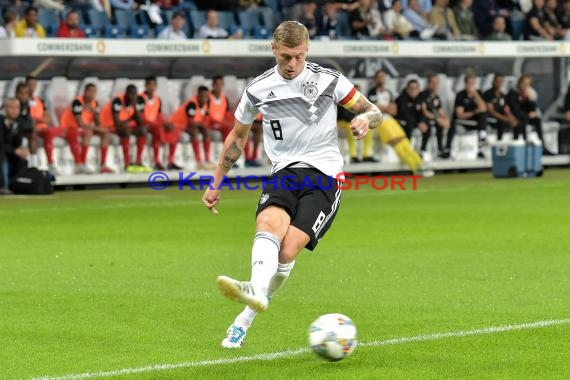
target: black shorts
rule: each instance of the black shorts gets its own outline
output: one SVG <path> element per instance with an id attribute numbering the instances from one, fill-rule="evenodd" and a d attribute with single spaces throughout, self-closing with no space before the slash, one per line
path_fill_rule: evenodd
<path id="1" fill-rule="evenodd" d="M 331 226 L 339 207 L 341 195 L 341 191 L 338 187 L 336 179 L 328 176 L 313 168 L 293 168 L 287 167 L 268 177 L 258 204 L 256 215 L 269 206 L 277 206 L 283 208 L 291 218 L 291 224 L 309 235 L 310 240 L 306 248 L 313 251 L 320 240 Z"/>

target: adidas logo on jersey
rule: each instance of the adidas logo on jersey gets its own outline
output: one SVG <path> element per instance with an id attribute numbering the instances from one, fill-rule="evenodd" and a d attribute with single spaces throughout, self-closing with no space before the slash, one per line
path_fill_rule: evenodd
<path id="1" fill-rule="evenodd" d="M 271 99 L 276 98 L 276 95 L 272 92 L 274 91 L 269 91 L 271 92 L 267 95 L 266 99 Z"/>

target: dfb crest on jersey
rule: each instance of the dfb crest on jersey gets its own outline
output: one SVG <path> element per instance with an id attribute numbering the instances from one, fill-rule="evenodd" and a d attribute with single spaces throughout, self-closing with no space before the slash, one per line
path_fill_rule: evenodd
<path id="1" fill-rule="evenodd" d="M 316 98 L 318 94 L 318 89 L 315 82 L 307 82 L 302 85 L 303 87 L 303 93 L 306 98 L 311 99 L 311 100 Z"/>

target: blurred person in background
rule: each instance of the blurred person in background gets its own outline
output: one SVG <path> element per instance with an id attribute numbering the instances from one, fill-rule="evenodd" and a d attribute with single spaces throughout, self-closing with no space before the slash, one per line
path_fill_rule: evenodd
<path id="1" fill-rule="evenodd" d="M 104 105 L 101 111 L 100 120 L 102 126 L 119 135 L 124 158 L 124 167 L 127 172 L 146 172 L 153 170 L 142 165 L 142 157 L 144 149 L 147 143 L 147 129 L 143 122 L 144 102 L 139 98 L 138 94 L 137 87 L 131 84 L 127 86 L 124 93 L 116 96 L 109 102 Z M 136 157 L 135 164 L 131 166 L 130 145 L 130 135 L 136 136 Z"/>
<path id="2" fill-rule="evenodd" d="M 487 107 L 482 95 L 477 88 L 476 81 L 477 79 L 474 73 L 468 73 L 464 80 L 465 88 L 456 94 L 452 123 L 455 127 L 457 121 L 471 122 L 475 125 L 468 123 L 459 123 L 468 131 L 476 130 L 478 133 L 478 158 L 485 158 L 482 148 L 487 144 Z"/>
<path id="3" fill-rule="evenodd" d="M 209 119 L 208 128 L 212 131 L 216 131 L 221 132 L 224 142 L 233 127 L 235 121 L 228 99 L 224 93 L 224 80 L 222 75 L 215 75 L 212 80 L 212 88 L 209 97 Z"/>
<path id="4" fill-rule="evenodd" d="M 501 91 L 504 84 L 504 76 L 497 73 L 493 79 L 492 87 L 483 94 L 483 97 L 487 106 L 487 111 L 490 117 L 488 123 L 497 130 L 497 137 L 499 141 L 502 140 L 504 132 L 508 127 L 514 129 L 514 138 L 516 141 L 521 133 L 520 124 L 516 118 L 512 113 L 506 101 L 505 94 Z"/>
<path id="5" fill-rule="evenodd" d="M 189 99 L 177 109 L 171 118 L 172 123 L 180 130 L 185 131 L 189 134 L 195 157 L 197 169 L 202 170 L 214 169 L 215 165 L 210 162 L 211 142 L 211 138 L 208 126 L 210 122 L 209 112 L 210 90 L 205 86 L 199 86 L 197 90 L 197 94 Z M 205 161 L 203 161 L 200 147 L 199 134 L 202 138 Z"/>
<path id="6" fill-rule="evenodd" d="M 80 15 L 78 11 L 74 10 L 70 10 L 66 15 L 65 20 L 61 22 L 58 30 L 55 37 L 64 38 L 86 38 L 85 33 L 81 30 L 80 25 Z"/>
<path id="7" fill-rule="evenodd" d="M 485 40 L 492 41 L 511 41 L 513 37 L 505 32 L 506 27 L 505 18 L 501 16 L 499 16 L 494 19 L 493 24 L 493 30 L 491 34 Z"/>
<path id="8" fill-rule="evenodd" d="M 535 97 L 534 92 L 531 87 L 532 81 L 532 77 L 529 75 L 522 75 L 518 80 L 516 88 L 510 90 L 506 97 L 506 103 L 509 107 L 512 113 L 520 123 L 518 130 L 519 130 L 525 140 L 527 140 L 526 128 L 529 124 L 533 126 L 537 134 L 539 139 L 543 145 L 543 155 L 553 155 L 546 147 L 545 148 L 542 127 L 542 120 Z"/>
<path id="9" fill-rule="evenodd" d="M 454 9 L 454 13 L 457 25 L 461 35 L 461 39 L 466 40 L 472 40 L 477 39 L 478 33 L 479 35 L 476 25 L 474 21 L 474 16 L 473 12 L 471 8 L 473 0 L 460 0 L 457 5 Z"/>
<path id="10" fill-rule="evenodd" d="M 433 74 L 428 76 L 427 81 L 427 88 L 418 95 L 418 102 L 421 108 L 421 122 L 419 125 L 420 129 L 424 126 L 425 130 L 422 130 L 421 154 L 425 157 L 428 141 L 430 137 L 432 128 L 436 128 L 436 132 L 438 151 L 438 156 L 443 159 L 450 158 L 451 145 L 455 130 L 444 110 L 442 107 L 441 99 L 438 94 L 440 81 L 437 75 Z M 443 137 L 444 131 L 447 131 L 447 140 L 445 146 L 443 143 Z"/>
<path id="11" fill-rule="evenodd" d="M 317 36 L 318 28 L 315 13 L 317 9 L 317 5 L 316 0 L 304 0 L 303 5 L 303 11 L 298 21 L 306 27 L 309 33 L 309 38 L 313 39 Z"/>
<path id="12" fill-rule="evenodd" d="M 441 39 L 460 39 L 461 33 L 457 25 L 454 12 L 448 7 L 448 0 L 434 0 L 434 3 L 430 13 L 430 23 L 436 30 L 434 37 Z"/>
<path id="13" fill-rule="evenodd" d="M 77 96 L 65 110 L 61 118 L 60 125 L 64 129 L 75 163 L 75 174 L 88 174 L 92 173 L 86 168 L 86 160 L 92 137 L 95 135 L 99 136 L 101 140 L 100 145 L 101 152 L 99 168 L 99 173 L 112 173 L 112 170 L 106 166 L 106 162 L 108 151 L 108 147 L 110 140 L 110 133 L 109 129 L 101 126 L 99 118 L 100 107 L 96 99 L 97 89 L 94 83 L 88 83 L 85 87 L 82 95 Z M 81 146 L 79 142 L 81 136 Z"/>
<path id="14" fill-rule="evenodd" d="M 546 3 L 544 9 L 546 21 L 550 28 L 556 39 L 570 39 L 570 35 L 568 32 L 568 28 L 564 28 L 559 17 L 559 5 L 557 0 L 546 0 Z"/>
<path id="15" fill-rule="evenodd" d="M 322 6 L 318 7 L 315 14 L 315 17 L 317 25 L 317 35 L 321 37 L 329 37 L 330 39 L 334 39 L 338 38 L 336 29 L 337 23 L 337 9 L 338 7 L 336 3 L 327 2 Z"/>
<path id="16" fill-rule="evenodd" d="M 387 29 L 387 33 L 395 36 L 401 39 L 404 39 L 411 35 L 414 37 L 419 37 L 419 32 L 414 32 L 414 28 L 410 22 L 402 15 L 402 8 L 400 0 L 394 0 L 392 3 L 391 8 L 384 13 L 384 19 L 385 25 Z"/>
<path id="17" fill-rule="evenodd" d="M 160 147 L 168 143 L 169 148 L 168 163 L 166 167 L 170 170 L 178 170 L 183 169 L 174 163 L 176 147 L 179 141 L 179 131 L 164 116 L 162 112 L 162 102 L 160 98 L 157 94 L 157 77 L 150 76 L 145 79 L 145 89 L 139 96 L 139 103 L 143 103 L 143 109 L 142 114 L 143 120 L 143 124 L 148 128 L 152 135 L 152 145 L 155 170 L 163 170 L 166 168 L 161 164 Z"/>
<path id="18" fill-rule="evenodd" d="M 545 0 L 534 0 L 532 9 L 527 13 L 526 39 L 536 39 L 553 40 L 555 37 L 553 28 L 548 24 L 546 15 L 545 10 Z"/>
<path id="19" fill-rule="evenodd" d="M 418 0 L 408 0 L 408 7 L 404 9 L 403 14 L 405 18 L 409 21 L 412 26 L 412 29 L 417 32 L 422 39 L 431 39 L 435 31 L 430 24 L 429 14 L 423 10 Z"/>
<path id="20" fill-rule="evenodd" d="M 157 37 L 157 38 L 162 39 L 175 39 L 179 40 L 188 39 L 184 31 L 184 27 L 186 22 L 186 18 L 184 12 L 181 11 L 177 11 L 173 14 L 170 25 L 161 31 Z"/>
<path id="21" fill-rule="evenodd" d="M 13 10 L 8 9 L 3 12 L 3 25 L 0 25 L 0 38 L 16 38 L 16 28 L 19 21 L 18 14 Z"/>
<path id="22" fill-rule="evenodd" d="M 16 30 L 16 37 L 39 38 L 44 38 L 46 34 L 43 26 L 38 23 L 38 8 L 31 6 L 25 9 L 24 15 L 24 19 L 20 21 L 17 25 Z"/>
<path id="23" fill-rule="evenodd" d="M 53 138 L 62 136 L 64 130 L 55 127 L 50 113 L 47 109 L 43 100 L 38 96 L 36 96 L 37 84 L 37 79 L 31 75 L 25 78 L 25 84 L 28 88 L 29 92 L 29 113 L 34 125 L 34 142 L 30 144 L 30 149 L 32 153 L 30 157 L 30 162 L 31 166 L 35 166 L 39 165 L 39 158 L 36 156 L 38 147 L 37 136 L 41 137 L 44 143 L 44 147 L 48 163 L 49 170 L 56 174 L 56 169 L 54 165 L 53 154 Z"/>
<path id="24" fill-rule="evenodd" d="M 29 154 L 28 147 L 22 147 L 23 139 L 25 133 L 18 122 L 20 111 L 20 107 L 19 100 L 15 98 L 9 98 L 4 105 L 4 113 L 0 115 L 0 195 L 11 194 L 11 192 L 8 188 L 10 179 L 28 166 L 27 161 Z"/>
<path id="25" fill-rule="evenodd" d="M 407 82 L 406 87 L 398 97 L 395 102 L 397 107 L 397 111 L 396 118 L 403 127 L 408 139 L 411 139 L 412 132 L 417 127 L 423 130 L 427 130 L 427 125 L 418 125 L 421 123 L 425 124 L 421 119 L 421 108 L 418 102 L 418 96 L 420 92 L 420 87 L 419 83 L 416 79 L 412 79 Z"/>
<path id="26" fill-rule="evenodd" d="M 199 30 L 199 38 L 225 39 L 239 39 L 243 38 L 243 33 L 241 30 L 237 30 L 234 34 L 230 35 L 228 31 L 223 28 L 219 27 L 219 15 L 217 11 L 213 10 L 208 10 L 206 16 L 206 24 L 202 25 Z"/>
<path id="27" fill-rule="evenodd" d="M 375 39 L 379 38 L 386 33 L 386 29 L 384 25 L 379 11 L 372 6 L 372 0 L 359 0 L 358 4 L 358 8 L 354 9 L 349 15 L 349 21 L 352 29 L 353 37 L 360 39 Z"/>

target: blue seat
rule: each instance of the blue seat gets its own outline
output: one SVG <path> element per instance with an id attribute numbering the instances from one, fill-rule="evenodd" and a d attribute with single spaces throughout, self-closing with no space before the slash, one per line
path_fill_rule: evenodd
<path id="1" fill-rule="evenodd" d="M 107 38 L 118 38 L 122 37 L 124 32 L 122 28 L 116 25 L 106 25 L 104 28 L 104 37 Z"/>
<path id="2" fill-rule="evenodd" d="M 130 28 L 130 34 L 129 32 L 130 37 L 140 39 L 147 38 L 149 34 L 149 30 L 148 26 L 144 25 L 140 25 L 132 24 Z"/>
<path id="3" fill-rule="evenodd" d="M 54 25 L 59 25 L 59 21 L 60 21 L 56 13 L 53 11 L 42 8 L 41 7 L 38 11 L 38 22 L 45 28 L 50 28 Z"/>
<path id="4" fill-rule="evenodd" d="M 173 16 L 176 11 L 171 9 L 172 10 L 165 10 L 162 15 L 165 22 L 159 31 L 157 26 L 157 30 L 156 34 L 158 37 L 158 35 L 166 26 L 170 25 Z M 190 20 L 187 17 L 186 20 L 183 30 L 186 35 L 189 39 L 193 37 L 192 31 L 191 24 Z M 189 12 L 185 11 L 184 11 L 186 15 Z"/>
<path id="5" fill-rule="evenodd" d="M 252 10 L 248 10 L 244 11 L 240 11 L 238 15 L 240 24 L 245 35 L 245 36 L 249 36 L 253 34 L 253 29 L 257 27 L 261 27 L 260 16 L 259 12 Z"/>
<path id="6" fill-rule="evenodd" d="M 91 25 L 83 25 L 83 27 L 82 28 L 88 38 L 93 38 L 98 37 L 98 33 L 96 28 L 95 28 Z"/>
<path id="7" fill-rule="evenodd" d="M 110 21 L 105 12 L 101 12 L 93 9 L 89 9 L 87 13 L 88 24 L 97 31 L 98 34 L 104 34 L 107 26 L 111 24 Z"/>
<path id="8" fill-rule="evenodd" d="M 204 11 L 190 11 L 190 19 L 193 29 L 196 31 L 200 29 L 200 27 L 206 23 L 206 12 Z"/>
<path id="9" fill-rule="evenodd" d="M 218 12 L 219 20 L 218 26 L 224 29 L 229 30 L 234 27 L 235 27 L 236 24 L 233 12 L 229 11 L 220 11 Z"/>
<path id="10" fill-rule="evenodd" d="M 136 24 L 136 23 L 133 12 L 122 10 L 115 10 L 114 15 L 117 27 L 118 26 L 124 30 L 129 30 L 131 26 Z"/>
<path id="11" fill-rule="evenodd" d="M 260 26 L 253 28 L 253 37 L 256 39 L 267 39 L 271 38 L 272 35 L 271 30 L 268 29 L 268 28 Z"/>
<path id="12" fill-rule="evenodd" d="M 259 8 L 258 8 L 261 15 L 261 18 L 265 27 L 271 30 L 275 28 L 276 21 L 277 21 L 272 9 L 267 7 L 261 7 Z"/>

